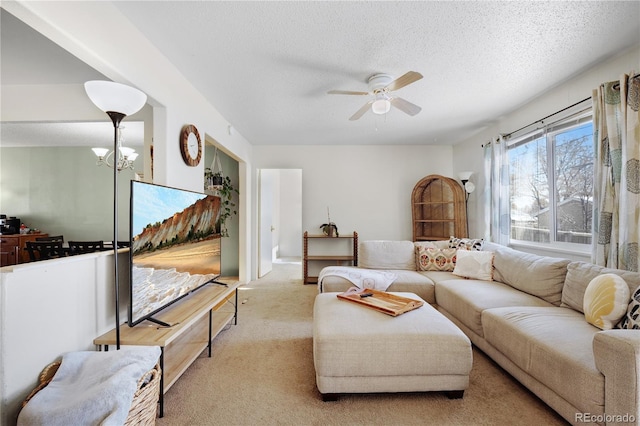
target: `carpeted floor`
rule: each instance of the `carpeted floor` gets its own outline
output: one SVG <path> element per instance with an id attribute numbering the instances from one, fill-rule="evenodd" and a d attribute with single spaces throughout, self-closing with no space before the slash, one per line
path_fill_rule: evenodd
<path id="1" fill-rule="evenodd" d="M 474 349 L 474 359 L 469 388 L 462 399 L 450 400 L 440 393 L 372 394 L 345 395 L 334 402 L 322 402 L 316 388 L 312 352 L 312 306 L 317 290 L 315 285 L 302 285 L 300 263 L 275 263 L 273 271 L 263 278 L 249 283 L 239 290 L 239 325 L 230 325 L 214 340 L 212 357 L 208 358 L 205 351 L 165 395 L 164 417 L 158 420 L 158 425 L 373 425 L 379 424 L 408 425 L 565 425 L 565 421 L 478 350 Z"/>

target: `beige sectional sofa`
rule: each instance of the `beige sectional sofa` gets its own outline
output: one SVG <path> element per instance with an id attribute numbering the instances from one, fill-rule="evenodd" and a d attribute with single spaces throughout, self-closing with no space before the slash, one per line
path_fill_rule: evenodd
<path id="1" fill-rule="evenodd" d="M 415 245 L 409 241 L 365 241 L 360 243 L 361 269 L 383 270 L 395 274 L 396 278 L 386 291 L 414 292 L 433 305 L 459 327 L 476 346 L 572 424 L 640 424 L 640 330 L 615 329 L 602 330 L 588 323 L 583 312 L 583 300 L 586 289 L 591 280 L 600 274 L 611 273 L 621 276 L 628 285 L 630 294 L 640 285 L 640 274 L 626 271 L 606 269 L 589 263 L 529 254 L 492 243 L 484 243 L 483 251 L 493 252 L 493 281 L 470 279 L 442 271 L 420 271 L 416 270 Z M 338 292 L 346 290 L 355 284 L 341 276 L 320 274 L 319 292 Z M 437 242 L 442 246 L 449 242 Z"/>

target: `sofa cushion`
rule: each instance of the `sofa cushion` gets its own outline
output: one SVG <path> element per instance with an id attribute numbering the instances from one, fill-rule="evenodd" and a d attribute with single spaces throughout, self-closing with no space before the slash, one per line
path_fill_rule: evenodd
<path id="1" fill-rule="evenodd" d="M 416 271 L 398 270 L 388 270 L 397 276 L 393 283 L 388 287 L 386 291 L 393 292 L 409 292 L 417 295 L 424 300 L 431 304 L 435 304 L 435 299 L 434 282 L 427 276 Z M 343 292 L 354 286 L 353 283 L 346 279 L 339 276 L 331 275 L 327 275 L 318 284 L 319 288 L 319 292 Z"/>
<path id="2" fill-rule="evenodd" d="M 553 306 L 539 298 L 517 290 L 512 287 L 502 283 L 461 278 L 439 281 L 435 288 L 435 293 L 437 304 L 460 321 L 464 325 L 480 336 L 484 336 L 481 318 L 482 311 L 491 308 L 507 306 Z"/>
<path id="3" fill-rule="evenodd" d="M 640 273 L 602 267 L 591 263 L 579 261 L 573 261 L 567 267 L 567 274 L 564 286 L 562 292 L 561 306 L 569 307 L 583 313 L 583 306 L 584 294 L 588 285 L 598 274 L 611 273 L 621 276 L 629 287 L 631 293 L 640 285 Z"/>
<path id="4" fill-rule="evenodd" d="M 604 377 L 596 367 L 592 345 L 593 337 L 600 330 L 584 321 L 584 316 L 574 310 L 558 307 L 510 307 L 485 310 L 482 315 L 482 322 L 487 342 L 498 350 L 523 370 L 548 387 L 582 412 L 591 413 L 602 413 L 604 408 Z"/>
<path id="5" fill-rule="evenodd" d="M 460 278 L 451 272 L 441 271 L 420 271 L 420 275 L 421 274 L 427 277 L 437 285 L 439 282 L 454 279 L 459 280 Z"/>
<path id="6" fill-rule="evenodd" d="M 626 313 L 622 320 L 618 326 L 618 328 L 625 329 L 640 329 L 640 285 L 633 293 L 631 297 L 631 301 L 628 306 Z"/>
<path id="7" fill-rule="evenodd" d="M 492 252 L 484 251 L 459 250 L 457 256 L 455 263 L 455 267 L 453 271 L 454 275 L 470 278 L 488 281 L 493 281 L 493 265 L 494 255 Z"/>
<path id="8" fill-rule="evenodd" d="M 484 250 L 494 252 L 494 280 L 502 282 L 520 290 L 541 298 L 555 305 L 560 307 L 563 287 L 567 271 L 567 266 L 571 260 L 536 255 L 519 251 L 493 243 L 485 243 Z"/>
<path id="9" fill-rule="evenodd" d="M 626 313 L 629 302 L 629 289 L 626 283 L 620 276 L 613 274 L 601 274 L 591 280 L 585 292 L 583 304 L 583 308 L 586 320 L 591 324 L 601 329 L 605 330 L 612 329 Z"/>
<path id="10" fill-rule="evenodd" d="M 414 243 L 410 241 L 364 241 L 359 244 L 359 262 L 358 266 L 369 269 L 400 270 L 416 270 L 416 266 L 414 248 Z"/>
<path id="11" fill-rule="evenodd" d="M 418 271 L 453 271 L 456 263 L 456 259 L 457 249 L 447 248 L 443 249 L 435 248 L 430 248 L 422 246 L 416 246 L 415 252 L 416 258 L 416 266 Z"/>

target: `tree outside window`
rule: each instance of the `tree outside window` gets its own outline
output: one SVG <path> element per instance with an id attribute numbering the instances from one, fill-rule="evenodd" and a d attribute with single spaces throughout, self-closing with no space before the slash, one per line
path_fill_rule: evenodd
<path id="1" fill-rule="evenodd" d="M 560 243 L 591 244 L 593 181 L 593 158 L 594 154 L 592 121 L 590 113 L 577 118 L 575 117 L 541 130 L 535 131 L 509 142 L 510 193 L 511 209 L 511 239 L 515 240 L 540 243 Z"/>

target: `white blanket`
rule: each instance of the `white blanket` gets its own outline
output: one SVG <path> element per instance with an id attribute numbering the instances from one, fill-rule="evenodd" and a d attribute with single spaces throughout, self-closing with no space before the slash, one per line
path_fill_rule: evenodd
<path id="1" fill-rule="evenodd" d="M 52 381 L 32 398 L 20 413 L 18 420 L 18 426 L 53 425 L 123 425 L 127 418 L 140 378 L 157 364 L 160 354 L 160 347 L 126 347 L 116 351 L 101 352 L 91 351 L 70 352 L 63 355 L 61 364 Z"/>
<path id="2" fill-rule="evenodd" d="M 321 284 L 323 278 L 326 276 L 339 276 L 351 282 L 357 287 L 361 289 L 367 288 L 384 291 L 394 282 L 398 275 L 390 271 L 363 269 L 363 268 L 344 266 L 329 266 L 331 267 L 326 267 L 321 270 L 318 280 Z"/>

